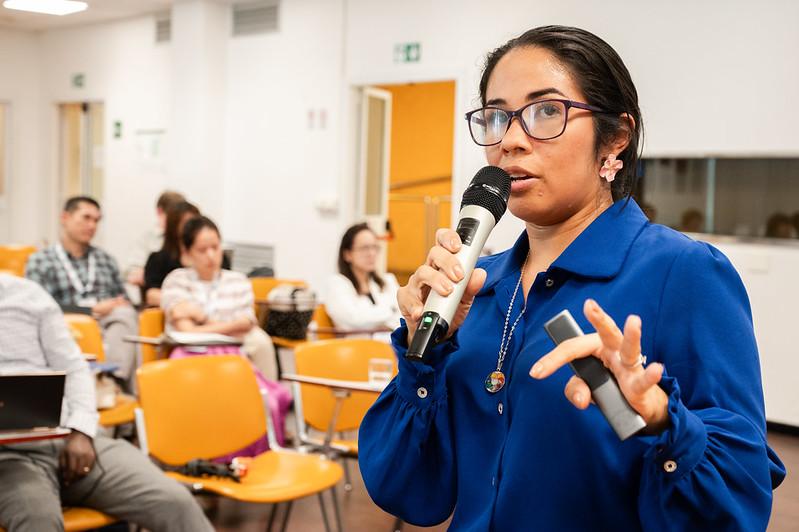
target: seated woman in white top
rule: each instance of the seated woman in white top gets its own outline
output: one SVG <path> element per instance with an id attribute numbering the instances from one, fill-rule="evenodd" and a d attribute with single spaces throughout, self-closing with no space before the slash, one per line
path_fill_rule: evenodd
<path id="1" fill-rule="evenodd" d="M 216 333 L 239 337 L 243 340 L 242 350 L 267 379 L 277 380 L 276 365 L 273 345 L 264 331 L 258 326 L 253 307 L 254 298 L 250 281 L 240 273 L 222 269 L 223 253 L 219 231 L 213 221 L 202 215 L 186 222 L 181 235 L 182 241 L 190 267 L 176 269 L 167 275 L 162 285 L 161 306 L 165 310 L 167 330 Z"/>
<path id="2" fill-rule="evenodd" d="M 370 330 L 379 329 L 392 330 L 398 326 L 400 316 L 396 296 L 398 285 L 395 277 L 391 274 L 379 275 L 376 270 L 378 257 L 380 249 L 376 234 L 363 222 L 350 227 L 343 236 L 339 250 L 338 265 L 339 273 L 329 279 L 325 301 L 326 309 L 336 328 L 347 330 Z"/>

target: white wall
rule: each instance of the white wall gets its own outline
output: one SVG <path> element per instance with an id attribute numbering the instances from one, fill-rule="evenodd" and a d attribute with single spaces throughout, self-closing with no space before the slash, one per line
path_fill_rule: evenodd
<path id="1" fill-rule="evenodd" d="M 162 162 L 150 160 L 141 153 L 153 131 L 170 131 L 171 66 L 169 46 L 156 44 L 154 40 L 154 23 L 151 16 L 115 22 L 46 32 L 39 36 L 39 58 L 41 73 L 41 93 L 39 103 L 44 134 L 40 136 L 37 148 L 38 156 L 42 162 L 42 177 L 47 191 L 39 205 L 42 210 L 50 213 L 49 217 L 43 216 L 44 234 L 52 238 L 57 235 L 57 215 L 60 200 L 57 189 L 58 163 L 58 135 L 57 104 L 62 102 L 91 101 L 104 101 L 106 125 L 104 164 L 105 172 L 103 203 L 104 217 L 99 243 L 123 263 L 127 260 L 130 244 L 147 228 L 155 223 L 155 200 L 162 189 L 171 185 L 167 170 L 168 154 Z M 70 85 L 74 73 L 85 73 L 85 87 L 76 89 Z M 122 138 L 113 138 L 112 123 L 122 121 Z"/>
<path id="2" fill-rule="evenodd" d="M 314 287 L 322 289 L 325 277 L 335 270 L 337 248 L 343 227 L 354 219 L 351 198 L 354 194 L 354 174 L 342 179 L 343 169 L 354 148 L 347 140 L 348 123 L 340 108 L 349 96 L 342 78 L 342 2 L 330 0 L 296 0 L 281 3 L 280 32 L 276 34 L 236 37 L 229 40 L 227 63 L 227 149 L 225 158 L 226 194 L 226 237 L 234 240 L 269 243 L 275 246 L 277 276 L 308 279 Z M 338 213 L 332 215 L 321 213 L 316 204 L 330 200 L 338 205 Z"/>
<path id="3" fill-rule="evenodd" d="M 8 155 L 10 162 L 6 197 L 0 200 L 0 242 L 27 243 L 38 242 L 42 235 L 42 228 L 39 199 L 45 191 L 44 185 L 39 178 L 41 171 L 39 160 L 40 137 L 39 124 L 40 109 L 38 96 L 40 89 L 40 69 L 38 61 L 38 41 L 35 35 L 28 33 L 1 31 L 0 37 L 0 102 L 8 104 L 10 112 L 9 118 Z"/>

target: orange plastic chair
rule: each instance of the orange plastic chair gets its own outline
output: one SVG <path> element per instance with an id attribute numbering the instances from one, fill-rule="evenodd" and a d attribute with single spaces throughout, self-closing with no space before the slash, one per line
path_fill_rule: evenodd
<path id="1" fill-rule="evenodd" d="M 316 325 L 317 330 L 314 334 L 315 339 L 321 340 L 328 339 L 332 339 L 336 337 L 336 335 L 333 331 L 334 327 L 332 320 L 327 312 L 324 304 L 319 304 L 316 308 L 313 315 L 312 320 Z"/>
<path id="2" fill-rule="evenodd" d="M 370 339 L 358 338 L 354 339 L 337 339 L 308 342 L 296 347 L 295 352 L 296 371 L 298 375 L 349 381 L 367 381 L 369 377 L 369 359 L 386 359 L 392 362 L 396 375 L 396 356 L 390 344 Z M 328 432 L 337 401 L 331 390 L 319 385 L 301 384 L 294 382 L 295 412 L 298 424 L 297 430 L 300 441 L 317 449 L 323 449 L 324 445 L 322 441 L 309 435 L 308 426 L 323 433 Z M 379 396 L 374 393 L 353 391 L 341 404 L 333 429 L 338 434 L 357 430 L 367 411 Z M 358 458 L 358 439 L 342 439 L 331 440 L 332 450 L 346 458 Z M 349 473 L 345 459 L 345 470 L 347 477 L 346 489 L 350 490 Z"/>
<path id="3" fill-rule="evenodd" d="M 72 508 L 63 508 L 64 528 L 65 532 L 78 532 L 96 529 L 114 523 L 115 519 L 107 515 L 95 510 L 87 508 Z M 0 532 L 5 532 L 5 529 L 0 528 Z"/>
<path id="4" fill-rule="evenodd" d="M 0 269 L 8 270 L 19 276 L 24 276 L 25 271 L 25 267 L 28 257 L 36 251 L 36 246 L 0 246 Z"/>
<path id="5" fill-rule="evenodd" d="M 105 362 L 105 355 L 100 327 L 96 320 L 89 315 L 68 313 L 64 315 L 68 326 L 71 330 L 82 352 L 96 356 L 98 362 Z M 99 411 L 99 424 L 105 427 L 117 427 L 123 424 L 135 422 L 135 410 L 138 405 L 135 398 L 126 394 L 118 394 L 116 400 L 116 406 Z"/>
<path id="6" fill-rule="evenodd" d="M 265 304 L 268 295 L 270 291 L 280 284 L 290 284 L 299 287 L 307 287 L 307 283 L 303 280 L 289 279 L 285 279 L 270 277 L 250 277 L 255 303 L 255 312 L 259 323 L 263 324 L 266 314 L 268 310 Z"/>
<path id="7" fill-rule="evenodd" d="M 139 335 L 143 337 L 157 339 L 164 333 L 165 327 L 165 316 L 163 311 L 159 308 L 149 308 L 142 311 L 139 315 Z M 160 358 L 164 358 L 167 353 L 162 352 L 163 347 L 159 346 L 141 343 L 140 345 L 142 364 L 154 361 Z"/>
<path id="8" fill-rule="evenodd" d="M 141 407 L 137 414 L 138 431 L 143 451 L 168 466 L 180 466 L 196 458 L 209 459 L 228 454 L 250 444 L 267 433 L 272 449 L 252 459 L 246 476 L 238 483 L 231 479 L 194 477 L 172 472 L 166 474 L 198 491 L 207 491 L 242 501 L 256 503 L 288 504 L 284 519 L 284 531 L 293 500 L 315 494 L 319 496 L 325 527 L 329 530 L 322 493 L 328 489 L 332 492 L 338 527 L 341 531 L 335 485 L 343 475 L 342 467 L 320 455 L 298 453 L 278 448 L 271 428 L 271 422 L 250 364 L 240 356 L 194 356 L 181 359 L 160 360 L 141 366 L 137 372 Z"/>

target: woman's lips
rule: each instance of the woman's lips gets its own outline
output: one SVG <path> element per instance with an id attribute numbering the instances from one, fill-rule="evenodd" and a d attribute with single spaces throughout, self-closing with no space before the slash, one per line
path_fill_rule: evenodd
<path id="1" fill-rule="evenodd" d="M 516 176 L 512 175 L 511 178 L 511 194 L 520 193 L 524 191 L 533 187 L 539 178 L 535 176 L 524 175 L 520 175 Z"/>

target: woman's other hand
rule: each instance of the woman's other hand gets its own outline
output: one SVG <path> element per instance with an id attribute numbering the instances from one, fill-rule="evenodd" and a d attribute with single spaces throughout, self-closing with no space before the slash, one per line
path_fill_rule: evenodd
<path id="1" fill-rule="evenodd" d="M 647 424 L 646 433 L 661 433 L 668 425 L 668 396 L 658 385 L 663 373 L 663 366 L 658 363 L 652 363 L 644 367 L 641 355 L 641 320 L 637 315 L 628 316 L 622 332 L 610 316 L 594 301 L 589 299 L 584 303 L 584 314 L 597 332 L 566 340 L 536 362 L 530 372 L 531 376 L 538 379 L 546 378 L 564 365 L 576 359 L 591 356 L 599 358 L 615 377 L 623 394 L 634 410 L 640 414 Z M 564 391 L 569 401 L 581 410 L 587 408 L 592 400 L 591 392 L 584 380 L 575 375 L 568 382 Z"/>
<path id="2" fill-rule="evenodd" d="M 436 234 L 437 245 L 430 249 L 425 263 L 412 274 L 407 284 L 398 290 L 397 297 L 400 311 L 408 326 L 408 343 L 410 344 L 422 315 L 425 302 L 432 288 L 443 297 L 449 295 L 454 289 L 454 284 L 464 279 L 464 272 L 456 254 L 461 248 L 460 236 L 453 229 L 439 229 Z M 484 270 L 477 268 L 472 273 L 461 301 L 449 327 L 447 337 L 451 336 L 463 322 L 477 293 L 485 282 L 486 274 Z"/>

